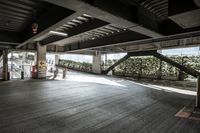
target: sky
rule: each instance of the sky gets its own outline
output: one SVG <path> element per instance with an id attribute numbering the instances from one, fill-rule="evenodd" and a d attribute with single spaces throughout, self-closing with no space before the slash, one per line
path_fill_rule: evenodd
<path id="1" fill-rule="evenodd" d="M 162 50 L 162 54 L 167 55 L 190 55 L 188 56 L 193 55 L 200 55 L 200 45 L 199 47 L 195 47 L 185 48 L 180 48 L 174 49 Z"/>

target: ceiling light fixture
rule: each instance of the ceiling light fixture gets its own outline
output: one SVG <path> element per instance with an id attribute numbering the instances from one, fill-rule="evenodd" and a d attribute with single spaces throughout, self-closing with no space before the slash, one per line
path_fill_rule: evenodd
<path id="1" fill-rule="evenodd" d="M 66 33 L 54 31 L 51 31 L 48 33 L 60 36 L 64 36 L 65 37 L 69 35 Z"/>

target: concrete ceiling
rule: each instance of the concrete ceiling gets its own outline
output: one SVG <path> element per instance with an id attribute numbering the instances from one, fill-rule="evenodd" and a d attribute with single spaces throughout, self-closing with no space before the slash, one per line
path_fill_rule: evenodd
<path id="1" fill-rule="evenodd" d="M 0 47 L 7 47 L 28 50 L 35 50 L 35 41 L 39 41 L 43 45 L 48 45 L 50 51 L 59 52 L 72 52 L 95 51 L 95 50 L 111 52 L 126 52 L 131 50 L 136 51 L 141 50 L 158 49 L 176 47 L 173 45 L 160 45 L 164 41 L 171 41 L 175 39 L 171 36 L 177 36 L 177 41 L 181 39 L 191 39 L 191 37 L 198 37 L 200 28 L 199 17 L 195 17 L 200 15 L 199 2 L 196 0 L 186 0 L 181 2 L 180 0 L 111 0 L 107 1 L 97 0 L 41 0 L 37 1 L 31 0 L 24 1 L 18 0 L 8 0 L 0 2 L 0 20 L 1 18 L 0 27 Z M 38 23 L 38 33 L 33 35 L 31 27 L 32 23 Z M 144 42 L 147 40 L 156 40 L 156 43 Z M 198 45 L 197 41 L 193 45 Z M 144 46 L 138 46 L 142 44 Z"/>

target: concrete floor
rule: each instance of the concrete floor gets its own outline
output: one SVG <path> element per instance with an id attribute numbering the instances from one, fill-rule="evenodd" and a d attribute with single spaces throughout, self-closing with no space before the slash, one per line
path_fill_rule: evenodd
<path id="1" fill-rule="evenodd" d="M 185 106 L 194 102 L 195 96 L 187 95 L 167 90 L 168 91 L 144 87 L 137 84 L 131 81 L 115 78 L 77 73 L 72 72 L 66 80 L 42 80 L 20 80 L 4 82 L 0 82 L 0 133 L 199 133 L 200 129 L 200 121 L 178 118 L 174 116 L 177 112 Z"/>

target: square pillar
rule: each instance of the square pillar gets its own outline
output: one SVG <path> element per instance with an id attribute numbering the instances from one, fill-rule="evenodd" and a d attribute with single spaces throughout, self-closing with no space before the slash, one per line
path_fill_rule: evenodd
<path id="1" fill-rule="evenodd" d="M 55 57 L 55 65 L 58 65 L 59 63 L 60 55 L 56 54 Z"/>
<path id="2" fill-rule="evenodd" d="M 37 43 L 37 59 L 36 63 L 37 73 L 37 78 L 40 79 L 46 79 L 47 72 L 46 57 L 46 46 L 42 46 L 38 41 Z"/>
<path id="3" fill-rule="evenodd" d="M 97 52 L 93 55 L 93 59 L 92 68 L 93 73 L 100 74 L 101 74 L 101 52 Z"/>
<path id="4" fill-rule="evenodd" d="M 200 108 L 200 76 L 198 76 L 197 79 L 197 90 L 196 103 L 196 107 Z"/>
<path id="5" fill-rule="evenodd" d="M 4 81 L 10 80 L 9 79 L 8 75 L 9 77 L 8 72 L 8 50 L 6 49 L 4 50 L 3 51 L 3 70 L 2 77 Z"/>
<path id="6" fill-rule="evenodd" d="M 56 67 L 56 65 L 59 65 L 60 55 L 56 54 L 55 56 L 55 67 L 56 69 L 55 68 L 56 72 L 57 74 L 59 70 L 58 71 L 58 67 Z"/>

